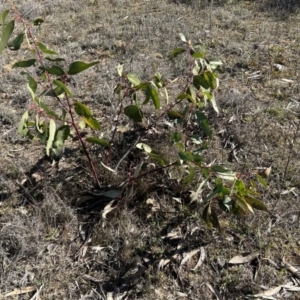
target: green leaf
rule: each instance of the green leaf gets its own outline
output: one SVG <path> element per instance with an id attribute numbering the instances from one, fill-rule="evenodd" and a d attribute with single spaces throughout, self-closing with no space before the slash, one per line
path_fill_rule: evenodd
<path id="1" fill-rule="evenodd" d="M 261 201 L 253 197 L 249 196 L 245 196 L 244 199 L 245 197 L 246 202 L 252 206 L 254 208 L 260 210 L 266 211 L 268 210 L 264 203 Z"/>
<path id="2" fill-rule="evenodd" d="M 24 33 L 19 34 L 14 40 L 13 39 L 12 45 L 10 49 L 11 50 L 15 51 L 20 49 L 21 47 L 21 45 L 24 39 Z"/>
<path id="3" fill-rule="evenodd" d="M 244 196 L 237 194 L 235 196 L 237 203 L 240 207 L 246 211 L 250 211 L 253 215 L 254 213 L 252 206 L 246 201 L 246 200 Z"/>
<path id="4" fill-rule="evenodd" d="M 212 198 L 222 192 L 223 188 L 223 183 L 222 185 L 221 183 L 217 185 L 212 192 L 203 199 L 203 203 L 207 202 Z"/>
<path id="5" fill-rule="evenodd" d="M 246 215 L 246 211 L 238 205 L 237 201 L 234 201 L 232 205 L 232 207 L 231 211 L 233 214 L 241 216 Z"/>
<path id="6" fill-rule="evenodd" d="M 46 60 L 53 62 L 58 62 L 66 60 L 62 58 L 57 58 L 45 57 Z"/>
<path id="7" fill-rule="evenodd" d="M 208 124 L 208 120 L 204 113 L 197 111 L 195 112 L 196 120 L 199 126 L 210 139 L 212 135 L 210 128 Z"/>
<path id="8" fill-rule="evenodd" d="M 136 73 L 132 72 L 131 72 L 126 75 L 126 76 L 129 81 L 135 86 L 139 85 L 141 82 L 138 77 Z"/>
<path id="9" fill-rule="evenodd" d="M 177 48 L 172 51 L 171 52 L 168 56 L 169 59 L 172 59 L 185 52 L 186 52 L 186 49 L 182 48 Z"/>
<path id="10" fill-rule="evenodd" d="M 163 158 L 157 153 L 153 151 L 150 153 L 147 154 L 152 158 L 157 161 L 160 166 L 164 166 L 165 164 L 165 162 Z"/>
<path id="11" fill-rule="evenodd" d="M 88 142 L 95 144 L 97 144 L 104 147 L 110 147 L 110 145 L 106 140 L 95 137 L 89 137 L 85 140 Z"/>
<path id="12" fill-rule="evenodd" d="M 124 114 L 131 119 L 136 122 L 142 122 L 143 115 L 142 111 L 136 106 L 134 105 L 130 105 L 124 108 Z"/>
<path id="13" fill-rule="evenodd" d="M 256 175 L 256 176 L 259 182 L 265 187 L 267 187 L 267 184 L 265 180 L 261 175 L 257 174 Z"/>
<path id="14" fill-rule="evenodd" d="M 189 174 L 183 181 L 184 184 L 188 184 L 191 183 L 194 178 L 195 173 L 193 167 L 191 166 L 189 166 Z"/>
<path id="15" fill-rule="evenodd" d="M 151 98 L 155 107 L 155 109 L 159 109 L 160 107 L 160 102 L 157 91 L 156 90 L 153 86 L 149 85 L 148 85 L 145 91 L 146 92 L 146 96 L 152 97 Z"/>
<path id="16" fill-rule="evenodd" d="M 9 10 L 5 10 L 2 15 L 2 25 L 3 27 L 2 31 L 4 29 L 5 23 L 6 18 L 9 12 Z"/>
<path id="17" fill-rule="evenodd" d="M 194 159 L 194 157 L 192 153 L 187 151 L 186 152 L 182 151 L 178 153 L 181 160 L 185 162 L 190 162 L 188 161 L 192 162 Z"/>
<path id="18" fill-rule="evenodd" d="M 58 53 L 54 51 L 49 49 L 43 44 L 39 42 L 37 42 L 37 45 L 42 52 L 46 54 L 53 54 L 58 55 Z"/>
<path id="19" fill-rule="evenodd" d="M 120 96 L 121 94 L 121 90 L 122 92 L 123 87 L 119 82 L 114 89 L 114 93 Z"/>
<path id="20" fill-rule="evenodd" d="M 181 94 L 175 99 L 187 99 L 190 101 L 188 102 L 195 103 L 195 101 L 193 97 L 189 94 Z"/>
<path id="21" fill-rule="evenodd" d="M 40 96 L 58 97 L 62 95 L 64 93 L 64 89 L 60 87 L 56 87 L 56 88 L 49 90 L 44 91 Z"/>
<path id="22" fill-rule="evenodd" d="M 80 61 L 75 61 L 69 65 L 69 68 L 67 73 L 70 75 L 74 75 L 79 73 L 99 63 L 99 61 L 96 61 L 91 63 L 87 63 Z"/>
<path id="23" fill-rule="evenodd" d="M 210 219 L 211 219 L 212 226 L 215 228 L 220 232 L 222 231 L 218 218 L 218 217 L 213 207 L 211 209 Z"/>
<path id="24" fill-rule="evenodd" d="M 7 24 L 8 25 L 3 24 L 2 34 L 0 44 L 0 54 L 2 53 L 5 48 L 12 33 L 14 29 L 14 19 Z M 7 13 L 3 19 L 3 17 L 4 13 L 2 16 L 2 18 L 4 21 L 4 23 Z M 5 10 L 4 14 L 6 12 Z"/>
<path id="25" fill-rule="evenodd" d="M 164 85 L 164 83 L 163 83 L 161 74 L 158 72 L 156 72 L 154 78 L 153 82 L 155 86 L 159 89 L 163 87 Z"/>
<path id="26" fill-rule="evenodd" d="M 222 199 L 219 199 L 219 205 L 222 210 L 226 212 L 231 212 L 232 208 L 232 202 L 231 198 L 227 195 Z"/>
<path id="27" fill-rule="evenodd" d="M 89 116 L 91 117 L 87 117 L 83 116 L 82 118 L 87 125 L 91 128 L 95 130 L 100 130 L 100 126 L 101 127 L 99 122 L 93 117 Z"/>
<path id="28" fill-rule="evenodd" d="M 57 66 L 53 65 L 55 66 L 51 66 L 50 68 L 45 68 L 44 71 L 46 71 L 50 74 L 58 76 L 63 76 L 65 73 L 63 69 L 61 67 Z"/>
<path id="29" fill-rule="evenodd" d="M 181 141 L 182 137 L 180 133 L 176 132 L 174 133 L 172 133 L 170 137 L 170 141 L 174 143 L 174 142 L 178 142 Z"/>
<path id="30" fill-rule="evenodd" d="M 21 72 L 22 75 L 26 75 L 28 80 L 28 88 L 32 96 L 33 99 L 35 96 L 35 95 L 37 88 L 37 82 L 35 80 L 29 73 L 25 72 Z"/>
<path id="31" fill-rule="evenodd" d="M 60 154 L 63 149 L 64 144 L 65 140 L 69 137 L 70 133 L 70 126 L 68 125 L 64 125 L 60 127 L 59 127 L 56 132 L 53 144 L 53 149 L 52 147 L 53 152 L 57 155 Z"/>
<path id="32" fill-rule="evenodd" d="M 214 165 L 210 167 L 211 171 L 221 173 L 228 173 L 232 171 L 221 166 L 215 165 Z"/>
<path id="33" fill-rule="evenodd" d="M 217 86 L 217 81 L 215 75 L 210 71 L 206 71 L 200 75 L 198 75 L 194 76 L 193 81 L 194 86 L 199 90 L 202 87 L 206 89 L 210 89 L 208 88 L 215 89 Z"/>
<path id="34" fill-rule="evenodd" d="M 212 70 L 214 70 L 218 68 L 220 66 L 224 64 L 217 58 L 213 58 L 209 60 L 209 64 Z"/>
<path id="35" fill-rule="evenodd" d="M 36 61 L 36 59 L 28 59 L 30 60 L 20 61 L 15 63 L 12 67 L 13 68 L 19 67 L 24 68 L 26 68 L 34 65 Z"/>
<path id="36" fill-rule="evenodd" d="M 45 21 L 43 19 L 39 18 L 35 20 L 34 19 L 33 25 L 35 26 L 39 26 Z"/>
<path id="37" fill-rule="evenodd" d="M 235 186 L 234 184 L 236 190 L 242 195 L 247 195 L 247 193 L 248 193 L 246 188 L 244 182 L 240 180 L 236 180 L 235 182 Z"/>
<path id="38" fill-rule="evenodd" d="M 85 117 L 87 118 L 92 117 L 92 113 L 86 105 L 80 102 L 75 102 L 74 105 L 75 113 L 76 111 L 77 115 L 82 116 L 80 117 Z"/>
<path id="39" fill-rule="evenodd" d="M 173 120 L 178 119 L 183 119 L 183 115 L 177 111 L 173 110 L 169 110 L 167 113 L 168 117 Z"/>
<path id="40" fill-rule="evenodd" d="M 49 135 L 46 147 L 46 152 L 47 156 L 50 156 L 50 151 L 52 148 L 53 142 L 55 137 L 56 125 L 54 120 L 52 119 L 50 119 L 49 126 Z"/>
<path id="41" fill-rule="evenodd" d="M 66 94 L 70 97 L 73 98 L 74 96 L 70 90 L 64 85 L 62 81 L 58 80 L 55 80 L 53 81 L 55 85 L 56 85 L 62 89 L 63 89 Z"/>
<path id="42" fill-rule="evenodd" d="M 191 85 L 187 88 L 186 93 L 186 94 L 190 95 L 192 99 L 192 101 L 191 99 L 192 103 L 195 103 L 196 95 L 197 94 L 196 91 L 195 87 L 192 85 Z"/>
<path id="43" fill-rule="evenodd" d="M 48 135 L 48 127 L 46 122 L 44 121 L 39 121 L 39 116 L 37 113 L 36 118 L 36 130 L 38 131 L 38 135 L 42 143 L 46 143 Z"/>
<path id="44" fill-rule="evenodd" d="M 48 108 L 46 104 L 41 101 L 36 97 L 33 98 L 33 99 L 38 105 L 42 110 L 43 108 L 43 110 L 47 116 L 51 117 L 57 120 L 59 120 L 59 116 L 54 112 Z"/>
<path id="45" fill-rule="evenodd" d="M 194 52 L 192 55 L 193 58 L 200 59 L 204 58 L 206 56 L 202 53 L 198 52 Z"/>
<path id="46" fill-rule="evenodd" d="M 211 212 L 211 208 L 210 204 L 207 204 L 204 209 L 202 213 L 202 218 L 208 227 L 211 228 L 212 226 Z"/>
<path id="47" fill-rule="evenodd" d="M 147 153 L 148 153 L 148 154 L 152 152 L 152 151 L 151 147 L 144 143 L 138 143 L 136 146 L 137 148 L 143 150 Z"/>
<path id="48" fill-rule="evenodd" d="M 29 116 L 28 111 L 25 111 L 24 114 L 23 114 L 18 126 L 18 133 L 23 136 L 26 136 L 27 135 L 29 131 L 27 123 L 29 119 Z"/>

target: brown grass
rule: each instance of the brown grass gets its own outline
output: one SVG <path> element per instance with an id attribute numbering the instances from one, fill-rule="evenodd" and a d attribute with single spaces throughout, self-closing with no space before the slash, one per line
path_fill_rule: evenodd
<path id="1" fill-rule="evenodd" d="M 214 1 L 213 6 L 207 1 L 87 1 L 29 1 L 17 0 L 16 7 L 29 22 L 38 17 L 46 19 L 40 32 L 36 32 L 38 40 L 59 52 L 69 62 L 76 60 L 101 60 L 99 65 L 75 77 L 76 85 L 72 90 L 78 99 L 88 103 L 101 123 L 104 137 L 109 138 L 116 105 L 113 90 L 117 81 L 116 66 L 121 62 L 127 71 L 136 71 L 142 79 L 147 79 L 157 70 L 170 80 L 186 75 L 186 62 L 183 57 L 169 62 L 166 55 L 179 44 L 178 33 L 182 32 L 193 41 L 202 41 L 206 46 L 210 57 L 219 57 L 224 63 L 220 76 L 220 87 L 216 95 L 221 111 L 219 117 L 209 111 L 210 123 L 215 134 L 206 154 L 207 162 L 219 163 L 245 174 L 253 172 L 258 168 L 272 167 L 267 189 L 261 189 L 263 200 L 269 208 L 269 213 L 258 212 L 246 217 L 219 215 L 225 233 L 221 234 L 205 227 L 198 205 L 189 204 L 189 190 L 195 190 L 197 185 L 183 187 L 169 177 L 168 171 L 174 177 L 179 176 L 178 170 L 172 169 L 139 181 L 133 189 L 127 188 L 123 199 L 105 220 L 102 216 L 103 209 L 111 200 L 95 194 L 87 162 L 78 149 L 77 141 L 68 141 L 64 157 L 56 166 L 44 156 L 43 146 L 20 137 L 15 130 L 21 115 L 30 103 L 25 80 L 15 69 L 11 69 L 12 64 L 28 54 L 6 52 L 1 56 L 0 121 L 0 298 L 17 289 L 33 286 L 38 290 L 9 298 L 17 299 L 45 299 L 217 299 L 205 283 L 210 283 L 225 299 L 244 299 L 263 290 L 291 282 L 299 286 L 299 279 L 282 266 L 282 258 L 299 269 L 300 256 L 299 245 L 299 163 L 300 137 L 298 132 L 300 91 L 299 79 L 299 6 L 297 1 L 264 1 Z M 120 166 L 119 176 L 114 177 L 106 173 L 100 164 L 102 152 L 96 147 L 89 147 L 97 166 L 104 190 L 117 189 L 129 172 L 127 158 Z M 147 143 L 170 159 L 176 155 L 168 140 L 169 131 L 161 124 L 156 125 L 161 135 L 148 137 Z M 120 136 L 111 159 L 114 166 L 137 138 L 140 128 Z M 260 256 L 247 264 L 231 265 L 227 262 L 235 255 L 251 253 L 260 250 Z M 201 248 L 205 253 L 205 260 L 197 270 L 192 270 L 198 261 L 200 251 L 182 266 L 182 259 L 191 252 Z M 299 292 L 281 290 L 280 295 L 289 299 L 299 299 Z M 130 157 L 134 167 L 145 158 L 133 150 Z M 174 95 L 181 88 L 180 79 L 174 87 Z M 236 145 L 240 149 L 233 158 L 230 154 Z M 9 7 L 7 3 L 0 3 L 0 12 Z M 91 200 L 78 204 L 83 196 L 89 196 Z"/>

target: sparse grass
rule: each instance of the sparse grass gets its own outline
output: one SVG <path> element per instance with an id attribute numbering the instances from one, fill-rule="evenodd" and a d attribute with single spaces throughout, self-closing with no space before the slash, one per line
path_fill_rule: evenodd
<path id="1" fill-rule="evenodd" d="M 211 291 L 203 284 L 207 281 L 227 299 L 243 299 L 262 290 L 261 286 L 273 287 L 291 281 L 292 274 L 280 265 L 282 258 L 294 266 L 299 265 L 299 204 L 300 138 L 297 130 L 300 97 L 299 58 L 300 37 L 299 32 L 300 15 L 297 1 L 284 1 L 287 10 L 283 10 L 282 1 L 216 1 L 211 11 L 209 1 L 94 1 L 37 1 L 30 3 L 18 0 L 15 5 L 29 21 L 41 16 L 46 20 L 38 34 L 39 39 L 71 61 L 77 59 L 90 61 L 98 59 L 102 62 L 89 72 L 80 74 L 73 90 L 76 95 L 91 107 L 102 124 L 104 136 L 115 113 L 113 90 L 116 83 L 116 67 L 119 62 L 146 78 L 156 70 L 172 80 L 179 76 L 178 85 L 180 90 L 180 78 L 186 70 L 183 59 L 170 62 L 166 59 L 169 52 L 176 45 L 178 32 L 182 32 L 192 40 L 200 40 L 206 45 L 211 56 L 219 57 L 224 63 L 220 78 L 220 87 L 216 96 L 222 111 L 220 117 L 210 113 L 210 123 L 216 133 L 209 146 L 208 160 L 224 164 L 243 173 L 255 172 L 255 168 L 273 167 L 268 181 L 269 187 L 261 190 L 263 200 L 271 211 L 267 214 L 258 212 L 253 216 L 240 217 L 220 215 L 224 230 L 222 235 L 204 226 L 197 204 L 189 204 L 189 191 L 181 187 L 165 173 L 146 179 L 132 190 L 127 190 L 127 197 L 105 221 L 101 216 L 108 200 L 94 195 L 95 207 L 84 207 L 73 205 L 79 197 L 92 191 L 90 174 L 86 169 L 86 162 L 70 140 L 63 160 L 56 166 L 44 157 L 43 148 L 19 137 L 14 129 L 29 100 L 24 79 L 9 67 L 22 57 L 4 54 L 1 58 L 0 117 L 0 296 L 27 285 L 40 288 L 40 299 L 106 299 L 111 292 L 115 296 L 127 293 L 128 299 L 174 299 L 181 296 L 187 299 L 216 299 Z M 104 188 L 120 184 L 120 178 L 111 177 L 101 169 L 99 149 L 91 147 L 91 151 L 101 172 Z M 260 250 L 260 255 L 255 261 L 240 265 L 228 265 L 228 261 L 236 254 L 253 252 Z M 204 246 L 206 259 L 197 270 L 193 270 L 199 257 L 199 252 L 180 268 L 180 264 L 186 253 Z M 119 159 L 127 141 L 135 139 L 135 131 L 125 139 L 121 134 L 119 141 L 120 153 L 113 153 Z M 162 136 L 157 149 L 172 149 Z M 31 299 L 35 292 L 14 296 L 14 299 Z M 230 155 L 232 149 L 230 145 L 240 146 L 235 158 Z M 299 299 L 299 292 L 291 292 L 288 299 Z M 155 210 L 153 205 L 147 204 L 147 199 L 153 199 L 159 208 Z M 293 153 L 284 179 L 289 151 Z M 135 164 L 143 158 L 138 155 L 132 158 Z M 157 129 L 166 132 L 163 124 L 157 124 Z M 9 7 L 5 3 L 0 5 L 0 12 Z M 166 259 L 171 260 L 163 266 L 159 264 Z M 280 71 L 275 64 L 280 64 L 285 67 Z M 158 141 L 149 139 L 154 146 Z M 171 158 L 177 154 L 167 153 Z"/>

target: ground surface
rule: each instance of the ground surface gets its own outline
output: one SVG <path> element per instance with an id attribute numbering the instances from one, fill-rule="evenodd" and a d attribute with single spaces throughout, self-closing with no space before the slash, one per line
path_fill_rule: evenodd
<path id="1" fill-rule="evenodd" d="M 24 77 L 11 65 L 29 54 L 5 52 L 1 57 L 0 121 L 0 298 L 15 299 L 247 299 L 264 291 L 270 299 L 300 299 L 299 274 L 292 271 L 283 261 L 300 270 L 300 229 L 299 225 L 300 151 L 299 115 L 300 111 L 300 17 L 298 1 L 231 1 L 211 4 L 206 1 L 87 1 L 25 1 L 19 0 L 14 2 L 23 17 L 31 21 L 41 16 L 45 21 L 37 35 L 37 39 L 57 51 L 70 62 L 76 60 L 100 60 L 100 64 L 75 78 L 76 84 L 72 89 L 77 98 L 92 107 L 96 117 L 101 121 L 103 136 L 109 138 L 115 113 L 116 101 L 113 90 L 117 82 L 116 66 L 120 63 L 129 71 L 133 70 L 145 79 L 158 70 L 170 81 L 179 78 L 173 90 L 180 89 L 181 78 L 186 72 L 185 60 L 167 61 L 168 53 L 179 44 L 178 33 L 181 32 L 193 41 L 201 41 L 206 45 L 209 56 L 220 58 L 224 63 L 220 76 L 220 87 L 215 96 L 222 113 L 218 116 L 210 112 L 210 122 L 214 133 L 207 152 L 207 161 L 213 161 L 244 173 L 273 168 L 267 180 L 269 187 L 261 190 L 261 198 L 269 209 L 268 213 L 260 212 L 244 217 L 221 215 L 222 234 L 205 226 L 198 207 L 186 203 L 188 192 L 198 187 L 180 187 L 163 172 L 140 182 L 133 188 L 125 189 L 125 195 L 107 219 L 103 219 L 103 210 L 110 200 L 100 195 L 92 195 L 93 181 L 85 157 L 78 151 L 77 141 L 68 141 L 63 157 L 57 165 L 45 157 L 44 146 L 19 137 L 16 128 L 22 114 L 30 104 L 30 97 Z M 102 192 L 118 188 L 131 169 L 144 157 L 132 151 L 130 164 L 123 160 L 116 178 L 106 171 L 100 163 L 102 152 L 96 147 L 90 147 L 90 153 L 95 161 L 103 188 Z M 167 156 L 174 155 L 164 137 L 167 133 L 164 124 L 156 124 L 156 128 L 162 135 L 148 138 L 148 143 Z M 137 138 L 136 130 L 120 137 L 112 161 L 114 166 Z M 254 254 L 242 264 L 228 263 L 233 256 Z M 3 0 L 0 6 L 1 12 L 10 6 Z M 234 146 L 240 149 L 232 155 Z"/>

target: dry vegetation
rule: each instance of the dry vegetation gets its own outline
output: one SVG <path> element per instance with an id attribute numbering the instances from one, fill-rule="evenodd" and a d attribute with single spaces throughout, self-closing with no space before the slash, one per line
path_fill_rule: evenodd
<path id="1" fill-rule="evenodd" d="M 0 123 L 0 299 L 11 292 L 17 292 L 6 299 L 250 299 L 252 295 L 283 285 L 292 284 L 294 289 L 283 288 L 271 298 L 300 299 L 299 274 L 291 272 L 283 260 L 300 270 L 300 209 L 299 205 L 300 143 L 299 123 L 300 103 L 300 18 L 298 1 L 216 1 L 212 4 L 205 0 L 183 1 L 72 0 L 30 1 L 16 0 L 16 7 L 29 22 L 41 16 L 45 21 L 37 35 L 38 40 L 59 52 L 67 60 L 102 61 L 99 65 L 75 77 L 76 85 L 72 89 L 77 98 L 89 104 L 102 124 L 104 137 L 108 135 L 115 112 L 113 89 L 117 79 L 116 66 L 121 62 L 127 70 L 134 70 L 146 79 L 157 70 L 170 80 L 179 77 L 178 83 L 187 70 L 184 58 L 169 62 L 166 55 L 178 44 L 178 33 L 182 32 L 191 40 L 204 42 L 210 56 L 221 58 L 224 64 L 220 77 L 220 87 L 216 95 L 221 111 L 221 115 L 209 114 L 214 133 L 207 152 L 207 160 L 222 164 L 242 173 L 253 172 L 272 166 L 267 188 L 261 188 L 262 199 L 269 209 L 268 213 L 259 212 L 245 217 L 221 215 L 223 234 L 206 227 L 196 204 L 189 204 L 189 190 L 195 190 L 197 186 L 181 187 L 165 173 L 152 175 L 128 190 L 115 209 L 103 219 L 103 210 L 110 200 L 93 193 L 92 178 L 85 158 L 79 150 L 75 140 L 68 142 L 62 159 L 56 164 L 45 157 L 44 147 L 22 138 L 16 132 L 17 123 L 30 102 L 25 80 L 11 65 L 24 57 L 24 51 L 16 53 L 7 52 L 1 56 Z M 108 174 L 100 165 L 102 151 L 93 146 L 90 150 L 99 172 L 104 191 L 117 187 L 128 170 L 127 159 L 120 168 L 120 178 Z M 160 139 L 148 137 L 148 143 L 167 156 L 175 155 L 166 140 L 167 133 L 163 124 L 157 124 L 157 130 L 161 132 Z M 117 163 L 135 137 L 137 129 L 120 137 L 114 158 Z M 249 261 L 241 264 L 228 263 L 235 255 L 255 254 Z M 134 150 L 128 159 L 134 167 L 144 157 Z M 9 8 L 7 1 L 1 1 L 0 11 Z M 197 261 L 203 259 L 202 265 L 196 268 Z"/>

